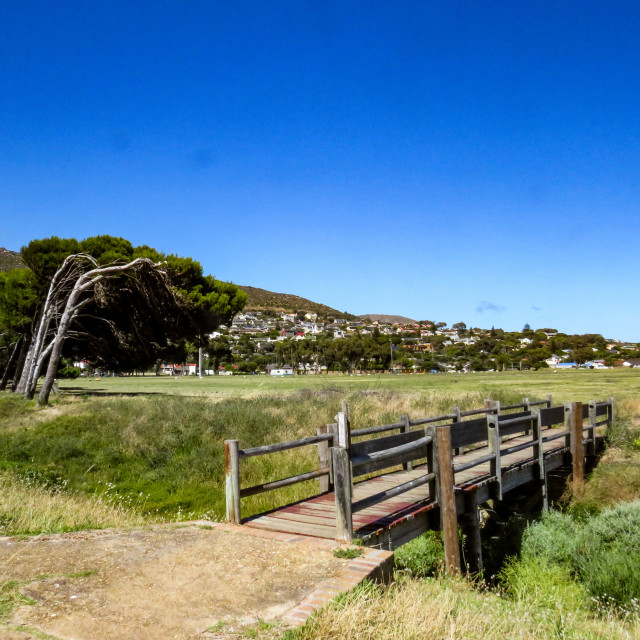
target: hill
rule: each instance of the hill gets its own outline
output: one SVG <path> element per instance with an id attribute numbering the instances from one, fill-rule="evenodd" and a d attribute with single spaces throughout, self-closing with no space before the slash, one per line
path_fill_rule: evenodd
<path id="1" fill-rule="evenodd" d="M 0 247 L 0 271 L 7 271 L 14 268 L 22 268 L 25 266 L 23 262 L 19 253 L 5 249 Z"/>
<path id="2" fill-rule="evenodd" d="M 376 321 L 380 323 L 397 324 L 416 324 L 417 321 L 403 316 L 397 315 L 373 314 L 364 314 L 359 316 L 360 318 L 364 319 L 368 319 L 372 321 Z"/>
<path id="3" fill-rule="evenodd" d="M 245 310 L 286 312 L 289 313 L 302 311 L 306 313 L 316 313 L 319 317 L 328 318 L 326 317 L 338 318 L 355 319 L 355 316 L 346 312 L 341 312 L 326 305 L 314 302 L 296 295 L 273 292 L 259 288 L 248 286 L 238 285 L 240 289 L 247 293 L 248 298 Z"/>

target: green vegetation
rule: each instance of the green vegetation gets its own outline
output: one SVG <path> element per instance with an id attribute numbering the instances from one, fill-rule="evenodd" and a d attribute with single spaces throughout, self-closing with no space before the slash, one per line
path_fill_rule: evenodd
<path id="1" fill-rule="evenodd" d="M 639 520 L 640 459 L 636 422 L 640 414 L 638 371 L 608 371 L 520 372 L 430 376 L 303 376 L 282 380 L 255 376 L 176 380 L 158 377 L 81 379 L 64 381 L 53 406 L 43 408 L 12 394 L 0 394 L 0 532 L 29 533 L 202 517 L 221 519 L 224 510 L 222 443 L 225 438 L 239 438 L 242 448 L 312 435 L 317 425 L 331 421 L 345 398 L 350 404 L 354 428 L 395 420 L 398 414 L 427 415 L 448 412 L 452 406 L 477 407 L 489 396 L 506 403 L 553 394 L 556 402 L 616 396 L 619 421 L 611 436 L 611 446 L 580 497 L 563 513 L 553 512 L 526 530 L 521 555 L 502 568 L 500 592 L 441 576 L 442 548 L 438 534 L 430 532 L 397 552 L 398 579 L 390 586 L 363 585 L 314 616 L 305 626 L 286 635 L 292 640 L 320 640 L 324 638 L 578 638 L 627 638 L 640 636 L 636 612 Z M 242 486 L 275 479 L 315 467 L 315 448 L 308 448 L 242 460 Z M 313 494 L 317 484 L 311 482 L 243 500 L 245 515 Z M 10 608 L 19 589 L 9 584 L 2 595 Z M 276 633 L 259 625 L 249 631 L 259 637 Z"/>
<path id="2" fill-rule="evenodd" d="M 395 552 L 396 569 L 416 578 L 422 578 L 439 574 L 444 569 L 444 546 L 440 531 L 429 531 L 406 544 Z"/>
<path id="3" fill-rule="evenodd" d="M 363 555 L 365 549 L 359 548 L 348 547 L 350 548 L 338 548 L 334 549 L 333 553 L 334 557 L 345 559 L 354 559 Z"/>

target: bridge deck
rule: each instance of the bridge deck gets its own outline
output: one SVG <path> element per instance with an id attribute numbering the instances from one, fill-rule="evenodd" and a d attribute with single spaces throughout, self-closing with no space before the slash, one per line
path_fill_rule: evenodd
<path id="1" fill-rule="evenodd" d="M 253 516 L 242 523 L 247 526 L 273 531 L 331 539 L 336 537 L 335 497 L 332 491 L 292 505 L 286 506 L 263 515 Z M 367 539 L 371 535 L 410 519 L 433 508 L 427 484 L 416 488 L 367 508 L 353 514 L 353 528 L 355 538 Z M 368 479 L 354 484 L 353 491 L 354 502 L 424 475 L 425 467 L 418 467 L 410 471 L 396 471 Z M 490 463 L 487 462 L 455 474 L 455 484 L 458 489 L 474 487 L 490 479 Z M 503 473 L 534 463 L 532 448 L 501 456 Z M 546 458 L 555 457 L 566 451 L 565 439 L 560 438 L 542 444 Z M 454 456 L 453 463 L 468 462 L 488 454 L 488 445 Z M 503 445 L 512 446 L 531 441 L 531 436 L 520 435 L 503 439 Z M 545 429 L 545 437 L 564 431 L 564 427 Z"/>

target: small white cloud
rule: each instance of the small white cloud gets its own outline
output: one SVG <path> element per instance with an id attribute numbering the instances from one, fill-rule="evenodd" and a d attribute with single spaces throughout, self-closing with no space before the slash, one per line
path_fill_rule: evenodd
<path id="1" fill-rule="evenodd" d="M 481 301 L 475 310 L 479 313 L 483 313 L 486 311 L 497 312 L 501 312 L 505 311 L 506 307 L 487 301 Z"/>

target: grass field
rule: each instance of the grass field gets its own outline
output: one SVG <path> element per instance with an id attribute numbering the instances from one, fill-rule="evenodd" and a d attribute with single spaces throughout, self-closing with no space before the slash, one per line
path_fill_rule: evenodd
<path id="1" fill-rule="evenodd" d="M 314 434 L 317 426 L 332 421 L 343 399 L 350 403 L 353 428 L 394 421 L 401 412 L 417 416 L 444 414 L 457 405 L 464 409 L 480 407 L 486 397 L 508 403 L 554 395 L 554 403 L 615 397 L 622 431 L 640 421 L 640 370 L 607 370 L 380 376 L 303 376 L 283 379 L 258 376 L 196 378 L 143 377 L 61 380 L 60 391 L 46 408 L 8 393 L 0 394 L 0 534 L 31 534 L 204 517 L 220 520 L 224 514 L 223 440 L 236 437 L 245 448 Z M 640 637 L 637 616 L 626 619 L 614 611 L 596 611 L 570 575 L 554 570 L 542 575 L 537 567 L 530 574 L 517 574 L 525 583 L 516 596 L 477 591 L 470 582 L 434 579 L 405 579 L 388 588 L 364 588 L 317 615 L 303 628 L 288 635 L 291 640 L 378 638 L 618 638 Z M 603 505 L 640 496 L 640 437 L 622 433 L 594 474 L 583 497 L 583 513 L 591 513 Z M 245 460 L 241 466 L 243 486 L 273 480 L 315 468 L 314 447 Z M 242 501 L 245 516 L 317 492 L 316 482 L 312 481 Z"/>
<path id="2" fill-rule="evenodd" d="M 610 370 L 552 370 L 454 374 L 345 375 L 295 376 L 280 378 L 264 376 L 211 376 L 200 379 L 196 376 L 173 377 L 169 376 L 143 376 L 100 378 L 82 378 L 60 381 L 60 389 L 66 393 L 79 395 L 148 394 L 223 397 L 233 396 L 245 397 L 257 394 L 290 393 L 302 390 L 322 391 L 326 390 L 344 393 L 384 391 L 464 394 L 482 391 L 490 396 L 507 392 L 539 398 L 551 392 L 558 401 L 600 399 L 613 395 L 620 399 L 640 392 L 640 369 L 614 369 Z"/>

